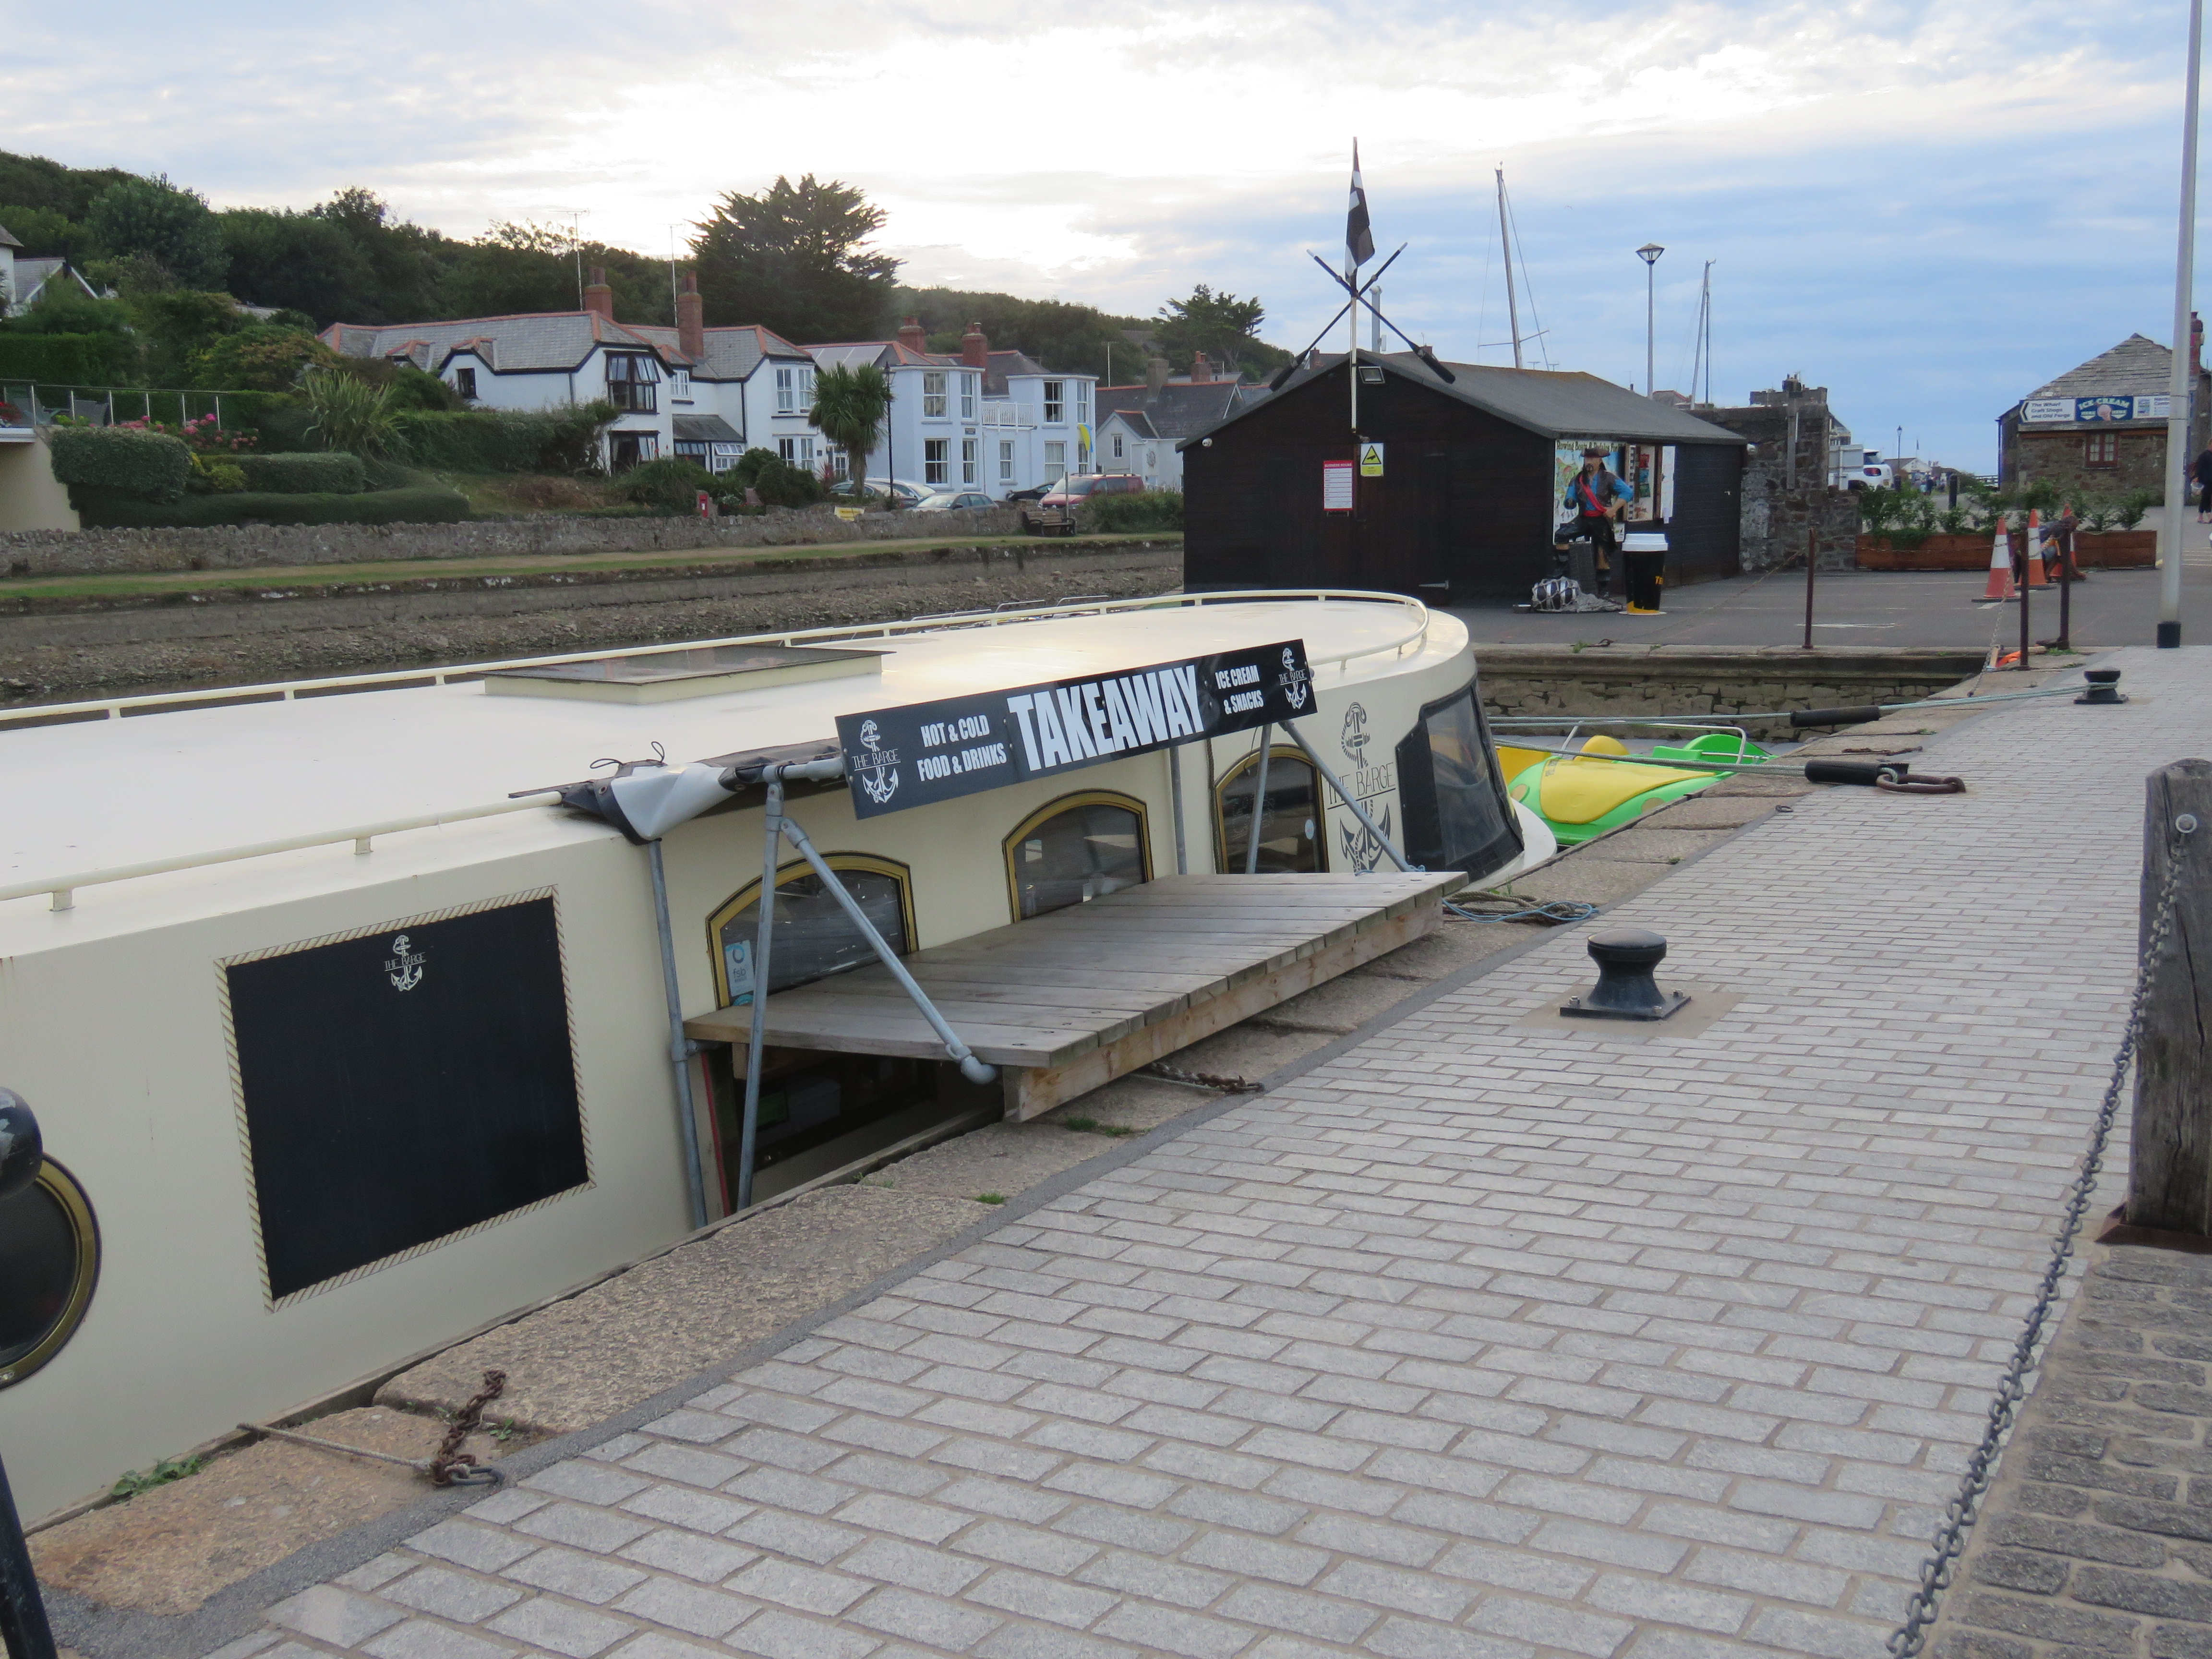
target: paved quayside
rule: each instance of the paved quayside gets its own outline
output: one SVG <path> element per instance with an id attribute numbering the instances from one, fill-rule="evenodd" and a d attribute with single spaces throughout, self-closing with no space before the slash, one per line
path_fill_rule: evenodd
<path id="1" fill-rule="evenodd" d="M 795 1659 L 1374 1655 L 1391 1659 L 1881 1654 L 2014 1336 L 2107 1067 L 2132 964 L 2142 775 L 2173 757 L 2212 752 L 2205 652 L 2118 653 L 2137 701 L 2121 709 L 2011 704 L 1926 740 L 1926 769 L 1967 776 L 1972 793 L 1917 799 L 1844 788 L 1797 800 L 1607 915 L 1673 941 L 1662 981 L 1741 999 L 1702 1034 L 1523 1025 L 1590 977 L 1580 928 L 1565 929 L 1328 1062 L 1025 1215 L 655 1420 L 541 1472 L 270 1612 L 269 1627 L 226 1653 L 480 1659 L 513 1651 L 670 1659 L 729 1652 Z"/>

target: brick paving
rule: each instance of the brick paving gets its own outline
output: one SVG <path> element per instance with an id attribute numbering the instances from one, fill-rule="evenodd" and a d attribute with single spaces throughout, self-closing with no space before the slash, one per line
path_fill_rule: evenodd
<path id="1" fill-rule="evenodd" d="M 2212 1394 L 2206 1386 L 2212 1354 L 2212 1257 L 2133 1246 L 2098 1247 L 2077 1300 L 2045 1363 L 1929 1647 L 1936 1659 L 2071 1659 L 2091 1653 L 2146 1659 L 2212 1659 Z"/>
<path id="2" fill-rule="evenodd" d="M 341 1578 L 282 1603 L 230 1656 L 486 1659 L 526 1651 L 586 1659 L 901 1659 L 920 1653 L 1000 1658 L 1735 1659 L 1880 1655 L 2015 1332 L 2107 1063 L 2131 969 L 2142 774 L 2212 744 L 2202 652 L 2120 657 L 2142 701 L 2122 711 L 2018 704 L 1929 741 L 1929 766 L 1972 781 L 1965 798 L 1900 798 L 1849 788 L 1802 800 L 1610 914 L 1674 941 L 1662 979 L 1743 995 L 1703 1036 L 1522 1030 L 1522 1017 L 1588 981 L 1577 929 L 1425 1007 L 1332 1061 L 1030 1213 L 655 1421 L 495 1495 Z"/>

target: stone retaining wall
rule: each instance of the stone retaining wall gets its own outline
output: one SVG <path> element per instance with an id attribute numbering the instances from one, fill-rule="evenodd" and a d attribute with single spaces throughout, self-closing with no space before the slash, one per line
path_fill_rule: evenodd
<path id="1" fill-rule="evenodd" d="M 1019 508 L 924 514 L 872 512 L 848 523 L 825 508 L 771 511 L 764 517 L 588 518 L 556 516 L 434 524 L 231 526 L 210 528 L 16 532 L 0 533 L 0 573 L 14 576 L 226 569 L 380 561 L 808 545 L 940 535 L 957 538 L 1022 534 Z"/>
<path id="2" fill-rule="evenodd" d="M 1654 718 L 1810 708 L 1906 701 L 1947 689 L 1981 667 L 1980 653 L 1946 649 L 1869 651 L 1593 647 L 1580 653 L 1556 647 L 1478 646 L 1483 703 L 1492 716 L 1559 716 L 1562 731 L 1578 715 L 1612 714 Z M 1785 721 L 1753 722 L 1753 735 L 1778 736 L 1790 730 Z"/>

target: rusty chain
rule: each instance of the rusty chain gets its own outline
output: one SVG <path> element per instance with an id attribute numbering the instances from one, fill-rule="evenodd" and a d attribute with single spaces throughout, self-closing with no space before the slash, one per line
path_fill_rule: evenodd
<path id="1" fill-rule="evenodd" d="M 428 1472 L 433 1484 L 441 1486 L 475 1484 L 497 1484 L 499 1473 L 471 1454 L 459 1450 L 468 1434 L 479 1426 L 483 1408 L 502 1395 L 507 1379 L 505 1371 L 492 1368 L 483 1372 L 483 1387 L 460 1408 L 428 1464 Z"/>
<path id="2" fill-rule="evenodd" d="M 1139 1069 L 1144 1073 L 1175 1082 L 1210 1089 L 1226 1093 L 1259 1092 L 1262 1085 L 1239 1077 L 1183 1070 L 1169 1066 L 1164 1062 L 1154 1062 Z"/>

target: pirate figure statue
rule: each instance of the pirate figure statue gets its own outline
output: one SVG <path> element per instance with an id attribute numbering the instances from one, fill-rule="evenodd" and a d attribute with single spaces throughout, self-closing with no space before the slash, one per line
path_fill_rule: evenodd
<path id="1" fill-rule="evenodd" d="M 1607 468 L 1605 451 L 1591 448 L 1584 450 L 1582 469 L 1571 483 L 1563 505 L 1574 516 L 1571 534 L 1577 540 L 1586 537 L 1593 545 L 1597 593 L 1609 597 L 1614 554 L 1618 548 L 1615 522 L 1634 497 L 1631 488 Z"/>

